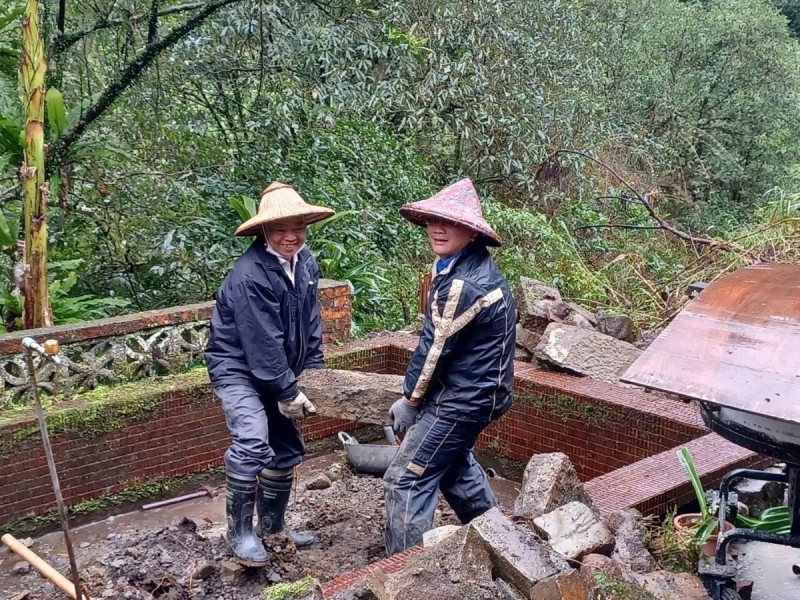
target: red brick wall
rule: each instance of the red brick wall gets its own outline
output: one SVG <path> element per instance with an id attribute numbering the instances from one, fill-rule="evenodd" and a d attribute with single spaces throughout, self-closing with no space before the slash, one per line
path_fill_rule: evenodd
<path id="1" fill-rule="evenodd" d="M 336 281 L 320 279 L 318 296 L 323 319 L 323 340 L 326 344 L 337 343 L 342 343 L 349 339 L 351 323 L 351 294 L 349 286 Z"/>

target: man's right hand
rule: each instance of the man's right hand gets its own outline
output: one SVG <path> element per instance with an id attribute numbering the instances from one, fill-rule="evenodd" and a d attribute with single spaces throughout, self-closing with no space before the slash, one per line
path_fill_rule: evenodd
<path id="1" fill-rule="evenodd" d="M 316 407 L 308 399 L 303 392 L 299 392 L 298 396 L 294 400 L 286 402 L 278 402 L 278 407 L 280 412 L 283 416 L 293 420 L 300 420 L 307 416 L 316 414 Z"/>
<path id="2" fill-rule="evenodd" d="M 420 406 L 416 405 L 410 404 L 407 399 L 404 397 L 396 401 L 391 407 L 389 411 L 389 416 L 394 430 L 399 433 L 403 433 L 414 424 L 420 411 Z"/>

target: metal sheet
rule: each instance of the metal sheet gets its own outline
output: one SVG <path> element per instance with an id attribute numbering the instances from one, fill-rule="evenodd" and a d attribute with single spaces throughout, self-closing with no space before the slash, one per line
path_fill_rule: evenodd
<path id="1" fill-rule="evenodd" d="M 712 283 L 684 308 L 647 349 L 627 370 L 621 381 L 677 394 L 683 397 L 742 410 L 790 422 L 800 422 L 800 265 L 772 265 L 743 268 Z"/>

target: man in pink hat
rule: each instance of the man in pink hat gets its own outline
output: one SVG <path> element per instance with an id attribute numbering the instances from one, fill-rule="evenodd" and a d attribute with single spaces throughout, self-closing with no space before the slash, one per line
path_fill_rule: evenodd
<path id="1" fill-rule="evenodd" d="M 233 441 L 224 456 L 227 486 L 227 537 L 237 561 L 248 566 L 264 566 L 270 559 L 260 536 L 283 531 L 285 513 L 292 488 L 293 470 L 305 453 L 304 441 L 295 421 L 315 412 L 315 407 L 298 388 L 296 379 L 305 368 L 323 368 L 321 316 L 317 295 L 319 267 L 305 244 L 307 225 L 334 215 L 331 209 L 307 204 L 291 186 L 275 182 L 263 192 L 258 214 L 241 225 L 235 234 L 256 237 L 249 249 L 239 258 L 218 291 L 205 358 L 215 394 L 220 400 Z M 311 534 L 291 533 L 295 544 L 299 546 L 313 543 Z M 258 516 L 258 528 L 253 527 L 254 508 Z"/>
<path id="2" fill-rule="evenodd" d="M 508 285 L 487 250 L 487 246 L 499 246 L 502 241 L 483 217 L 479 198 L 471 182 L 465 179 L 451 185 L 429 199 L 403 206 L 400 213 L 411 222 L 426 228 L 430 244 L 437 257 L 433 267 L 429 304 L 418 346 L 409 362 L 404 383 L 404 396 L 393 404 L 389 414 L 395 431 L 406 433 L 401 446 L 384 477 L 387 518 L 385 537 L 387 553 L 392 555 L 422 542 L 423 533 L 431 528 L 440 490 L 463 524 L 497 505 L 484 471 L 473 456 L 473 447 L 478 436 L 487 425 L 510 409 L 515 345 L 516 312 Z"/>

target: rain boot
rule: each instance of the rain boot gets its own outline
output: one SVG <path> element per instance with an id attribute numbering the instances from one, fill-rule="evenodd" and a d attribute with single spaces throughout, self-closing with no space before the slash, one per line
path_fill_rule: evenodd
<path id="1" fill-rule="evenodd" d="M 257 482 L 240 479 L 227 475 L 226 508 L 228 526 L 227 539 L 233 551 L 236 561 L 247 566 L 258 567 L 265 566 L 269 561 L 269 556 L 261 540 L 254 532 L 252 519 L 257 492 Z"/>
<path id="2" fill-rule="evenodd" d="M 257 503 L 258 523 L 255 532 L 261 537 L 270 534 L 278 533 L 284 530 L 285 524 L 284 519 L 287 506 L 291 493 L 293 477 L 292 470 L 263 469 L 258 478 L 258 490 Z M 300 548 L 310 546 L 315 540 L 314 535 L 309 532 L 298 532 L 288 531 L 296 547 Z"/>

